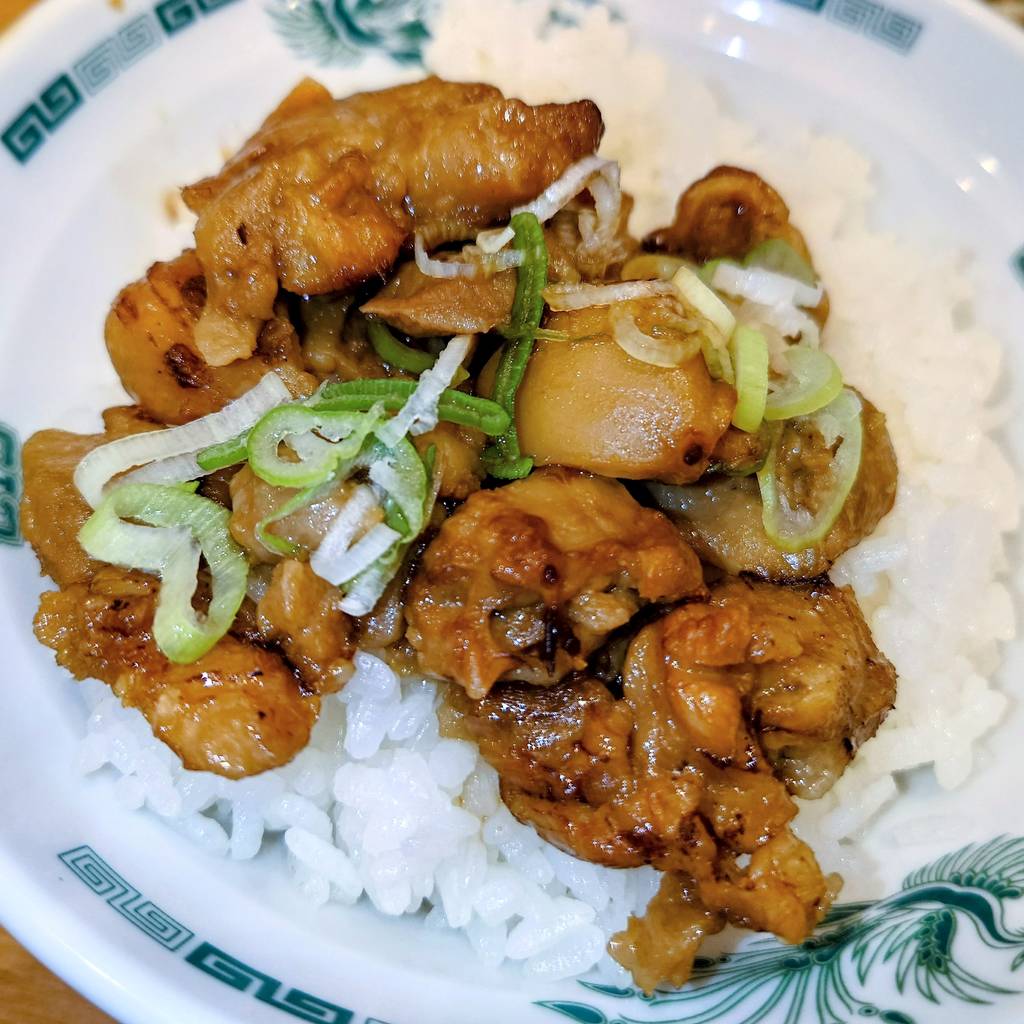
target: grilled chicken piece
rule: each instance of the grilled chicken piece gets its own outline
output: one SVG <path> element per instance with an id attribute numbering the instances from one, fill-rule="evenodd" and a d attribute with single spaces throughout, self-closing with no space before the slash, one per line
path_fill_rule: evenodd
<path id="1" fill-rule="evenodd" d="M 160 428 L 136 407 L 117 407 L 104 411 L 104 434 L 80 435 L 58 430 L 42 430 L 28 439 L 22 450 L 23 488 L 20 516 L 23 533 L 37 555 L 43 572 L 62 587 L 90 578 L 100 565 L 88 557 L 75 538 L 92 511 L 73 482 L 74 471 L 81 459 L 96 447 L 123 436 Z"/>
<path id="2" fill-rule="evenodd" d="M 258 603 L 256 621 L 260 638 L 265 642 L 277 644 L 308 687 L 318 693 L 340 690 L 350 673 L 351 659 L 355 649 L 355 623 L 341 608 L 342 594 L 338 589 L 314 573 L 307 563 L 289 559 L 275 566 L 268 588 Z"/>
<path id="3" fill-rule="evenodd" d="M 777 191 L 755 173 L 731 166 L 719 166 L 687 189 L 679 199 L 673 224 L 650 233 L 644 241 L 647 248 L 678 254 L 699 263 L 719 258 L 741 259 L 759 244 L 772 239 L 783 239 L 810 264 L 811 258 L 804 237 L 790 221 L 789 208 Z"/>
<path id="4" fill-rule="evenodd" d="M 206 303 L 206 286 L 202 268 L 194 252 L 188 249 L 173 261 L 154 263 L 144 278 L 123 289 L 112 306 L 105 325 L 106 344 L 112 362 L 126 390 L 154 419 L 167 424 L 183 423 L 215 411 L 255 386 L 269 370 L 277 371 L 296 398 L 313 393 L 317 380 L 304 371 L 300 348 L 293 328 L 284 316 L 269 315 L 259 332 L 252 357 L 218 368 L 206 362 L 195 343 L 194 330 Z"/>
<path id="5" fill-rule="evenodd" d="M 481 460 L 486 439 L 481 431 L 442 421 L 433 430 L 410 438 L 422 457 L 433 447 L 434 451 L 433 473 L 438 485 L 438 497 L 463 500 L 479 489 L 485 473 Z"/>
<path id="6" fill-rule="evenodd" d="M 895 503 L 898 475 L 896 459 L 883 414 L 863 396 L 863 442 L 861 467 L 851 492 L 835 524 L 820 544 L 797 553 L 782 552 L 770 539 L 764 529 L 759 488 L 755 477 L 714 476 L 688 487 L 650 486 L 656 503 L 673 519 L 684 537 L 703 560 L 731 574 L 749 573 L 776 582 L 795 582 L 823 576 L 838 557 L 871 534 Z M 819 435 L 810 438 L 797 420 L 788 422 L 782 440 L 783 447 L 812 465 L 814 457 L 828 455 Z"/>
<path id="7" fill-rule="evenodd" d="M 509 321 L 516 288 L 516 275 L 514 271 L 506 271 L 490 276 L 475 278 L 460 277 L 447 279 L 433 278 L 423 274 L 412 262 L 401 267 L 395 277 L 371 300 L 360 308 L 363 313 L 378 317 L 411 337 L 424 337 L 487 332 Z"/>
<path id="8" fill-rule="evenodd" d="M 225 636 L 209 653 L 190 665 L 171 664 L 158 649 L 151 634 L 158 582 L 150 577 L 104 566 L 92 579 L 43 595 L 34 625 L 37 638 L 56 652 L 58 663 L 78 678 L 95 677 L 109 684 L 125 706 L 138 708 L 148 720 L 155 735 L 179 755 L 187 769 L 209 771 L 234 779 L 284 765 L 306 745 L 319 710 L 319 698 L 302 694 L 298 679 L 279 655 Z"/>
<path id="9" fill-rule="evenodd" d="M 198 349 L 213 366 L 251 355 L 261 323 L 271 318 L 279 287 L 298 294 L 318 294 L 350 288 L 390 269 L 414 229 L 422 233 L 428 246 L 471 236 L 479 229 L 507 217 L 511 208 L 538 195 L 574 162 L 597 149 L 604 128 L 597 107 L 589 101 L 531 107 L 487 85 L 453 83 L 432 79 L 335 101 L 324 87 L 308 79 L 300 83 L 221 172 L 183 190 L 185 201 L 197 215 L 196 246 L 209 288 L 209 300 L 196 334 Z"/>
<path id="10" fill-rule="evenodd" d="M 400 266 L 390 282 L 372 299 L 360 308 L 364 314 L 378 317 L 413 338 L 468 333 L 484 333 L 509 322 L 516 289 L 517 275 L 511 270 L 476 278 L 433 278 L 423 274 L 413 262 Z M 617 257 L 619 262 L 637 246 L 629 237 L 626 224 L 633 201 L 625 195 L 620 230 L 610 254 L 591 255 L 583 244 L 578 227 L 578 215 L 568 211 L 560 211 L 544 231 L 548 257 L 548 280 L 553 283 L 575 283 L 602 278 L 608 258 Z"/>
<path id="11" fill-rule="evenodd" d="M 737 396 L 729 385 L 712 380 L 700 353 L 678 368 L 657 367 L 631 357 L 612 339 L 607 308 L 597 307 L 576 312 L 551 314 L 545 326 L 550 330 L 565 331 L 570 341 L 538 341 L 516 399 L 516 419 L 522 451 L 541 465 L 563 465 L 622 479 L 657 479 L 675 483 L 694 482 L 707 471 L 712 453 L 730 423 Z M 481 375 L 481 390 L 487 394 L 486 376 Z"/>
<path id="12" fill-rule="evenodd" d="M 838 780 L 860 745 L 874 734 L 895 702 L 896 672 L 875 644 L 852 591 L 822 580 L 810 584 L 781 587 L 754 580 L 728 579 L 712 587 L 711 605 L 743 619 L 751 637 L 746 666 L 723 670 L 734 677 L 748 717 L 775 772 L 795 795 L 807 799 L 820 798 Z"/>
<path id="13" fill-rule="evenodd" d="M 701 939 L 728 921 L 751 928 L 770 931 L 789 942 L 802 942 L 825 913 L 839 881 L 823 877 L 810 849 L 788 831 L 797 810 L 783 783 L 776 778 L 745 715 L 738 679 L 760 652 L 745 608 L 698 603 L 681 607 L 639 633 L 630 648 L 623 677 L 623 696 L 618 700 L 603 684 L 579 676 L 546 691 L 518 684 L 502 684 L 479 702 L 453 687 L 447 692 L 444 725 L 447 732 L 473 739 L 500 775 L 502 796 L 512 812 L 554 844 L 584 859 L 616 868 L 649 864 L 677 874 L 655 901 L 650 921 L 632 921 L 609 947 L 648 992 L 662 982 L 685 983 Z M 674 937 L 667 943 L 657 939 L 667 931 Z"/>
<path id="14" fill-rule="evenodd" d="M 687 189 L 678 200 L 674 224 L 650 233 L 644 240 L 645 248 L 683 256 L 699 264 L 718 258 L 742 259 L 758 245 L 773 239 L 785 240 L 811 267 L 814 263 L 803 235 L 790 221 L 790 210 L 778 192 L 754 172 L 730 166 L 719 166 Z M 828 296 L 824 295 L 818 307 L 809 312 L 822 327 L 826 323 L 830 309 Z"/>
<path id="15" fill-rule="evenodd" d="M 247 464 L 233 476 L 230 483 L 231 515 L 229 526 L 232 537 L 245 551 L 251 564 L 276 563 L 287 557 L 308 558 L 319 546 L 330 526 L 357 486 L 355 482 L 343 481 L 317 500 L 281 519 L 268 525 L 266 531 L 294 549 L 288 553 L 265 546 L 259 538 L 258 527 L 261 522 L 275 515 L 299 492 L 295 489 L 276 487 L 256 476 Z"/>
<path id="16" fill-rule="evenodd" d="M 409 636 L 424 671 L 454 679 L 473 697 L 483 697 L 498 678 L 519 678 L 544 686 L 585 665 L 585 659 L 608 633 L 626 623 L 642 604 L 698 596 L 704 593 L 700 563 L 663 516 L 639 506 L 619 483 L 564 469 L 546 469 L 502 488 L 474 493 L 444 524 L 426 551 L 408 595 Z"/>

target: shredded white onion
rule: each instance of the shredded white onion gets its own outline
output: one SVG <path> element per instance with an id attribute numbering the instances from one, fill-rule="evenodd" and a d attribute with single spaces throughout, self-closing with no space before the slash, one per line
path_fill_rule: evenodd
<path id="1" fill-rule="evenodd" d="M 401 537 L 399 533 L 384 523 L 380 523 L 373 527 L 359 540 L 336 558 L 329 561 L 321 560 L 319 569 L 313 569 L 317 574 L 336 586 L 349 582 L 371 566 L 393 546 Z"/>
<path id="2" fill-rule="evenodd" d="M 483 267 L 478 263 L 472 263 L 455 260 L 441 260 L 430 257 L 426 250 L 421 236 L 417 231 L 414 241 L 414 256 L 416 265 L 423 274 L 430 277 L 440 279 L 454 279 L 462 277 L 473 279 L 483 275 Z"/>
<path id="3" fill-rule="evenodd" d="M 584 211 L 580 214 L 579 223 L 584 250 L 595 253 L 613 246 L 621 211 L 621 178 L 619 164 L 608 161 L 605 167 L 587 184 L 595 203 L 594 211 Z"/>
<path id="4" fill-rule="evenodd" d="M 609 168 L 613 168 L 616 182 L 618 177 L 618 165 L 593 153 L 572 165 L 539 196 L 530 203 L 513 209 L 511 214 L 533 213 L 542 224 L 549 220 L 581 192 L 589 186 L 595 177 L 610 175 Z"/>
<path id="5" fill-rule="evenodd" d="M 515 233 L 510 225 L 503 228 L 488 229 L 477 234 L 476 244 L 481 251 L 487 254 L 496 254 L 505 248 L 515 237 Z"/>
<path id="6" fill-rule="evenodd" d="M 824 291 L 820 283 L 814 288 L 796 279 L 760 267 L 743 267 L 727 262 L 722 262 L 717 266 L 712 282 L 713 287 L 719 291 L 766 306 L 788 305 L 813 308 L 820 304 Z"/>
<path id="7" fill-rule="evenodd" d="M 768 306 L 746 301 L 737 309 L 737 321 L 755 327 L 767 327 L 784 338 L 797 339 L 812 348 L 820 348 L 820 328 L 817 322 L 803 310 L 791 304 L 782 303 L 774 306 Z"/>
<path id="8" fill-rule="evenodd" d="M 693 340 L 675 339 L 659 339 L 649 336 L 639 329 L 632 313 L 628 308 L 620 306 L 612 311 L 611 318 L 614 339 L 619 346 L 632 357 L 647 364 L 665 368 L 676 368 L 700 351 L 700 342 L 699 337 Z"/>
<path id="9" fill-rule="evenodd" d="M 156 462 L 164 465 L 153 470 L 148 482 L 183 482 L 206 474 L 193 459 L 177 461 L 177 457 L 195 454 L 211 446 L 228 440 L 249 429 L 269 410 L 293 398 L 278 375 L 271 371 L 253 388 L 218 411 L 180 426 L 124 437 L 97 448 L 84 457 L 75 469 L 74 482 L 86 501 L 95 509 L 102 499 L 104 488 L 112 478 L 134 467 Z"/>
<path id="10" fill-rule="evenodd" d="M 518 250 L 497 250 L 490 252 L 479 246 L 466 246 L 462 251 L 463 259 L 441 260 L 429 257 L 421 237 L 417 232 L 414 243 L 415 262 L 418 268 L 424 275 L 439 279 L 450 279 L 461 278 L 476 279 L 480 277 L 519 267 L 523 264 L 526 255 Z"/>
<path id="11" fill-rule="evenodd" d="M 380 506 L 372 488 L 366 484 L 358 486 L 334 519 L 320 544 L 310 557 L 310 566 L 316 574 L 336 585 L 340 580 L 335 579 L 338 565 L 350 550 L 355 540 L 369 525 L 371 519 L 379 510 Z"/>
<path id="12" fill-rule="evenodd" d="M 553 311 L 571 311 L 596 306 L 608 306 L 620 302 L 677 295 L 676 290 L 672 283 L 646 280 L 615 283 L 606 285 L 574 284 L 561 284 L 549 285 L 543 292 L 544 300 Z"/>
<path id="13" fill-rule="evenodd" d="M 461 335 L 452 338 L 431 368 L 421 373 L 417 386 L 400 410 L 377 430 L 377 436 L 387 447 L 394 447 L 408 433 L 419 435 L 434 428 L 438 421 L 438 404 L 444 390 L 449 387 L 467 354 L 474 337 L 470 335 Z"/>
<path id="14" fill-rule="evenodd" d="M 135 484 L 147 483 L 156 484 L 175 484 L 195 480 L 207 474 L 199 465 L 194 454 L 188 453 L 158 460 L 145 465 L 121 478 L 120 482 Z"/>
<path id="15" fill-rule="evenodd" d="M 517 249 L 508 249 L 492 254 L 487 254 L 476 245 L 463 247 L 463 255 L 468 257 L 478 264 L 484 273 L 492 274 L 522 266 L 525 260 L 525 253 Z"/>
<path id="16" fill-rule="evenodd" d="M 347 614 L 357 617 L 369 614 L 376 606 L 393 577 L 390 571 L 378 566 L 371 566 L 369 570 L 362 573 L 352 581 L 340 605 L 341 610 Z"/>

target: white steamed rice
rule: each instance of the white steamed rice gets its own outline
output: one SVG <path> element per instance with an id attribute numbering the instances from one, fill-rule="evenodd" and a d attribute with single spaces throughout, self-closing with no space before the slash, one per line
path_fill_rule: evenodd
<path id="1" fill-rule="evenodd" d="M 774 147 L 722 110 L 706 84 L 669 70 L 656 55 L 631 48 L 626 27 L 598 7 L 582 10 L 579 28 L 548 27 L 548 0 L 453 0 L 446 5 L 427 59 L 449 78 L 487 80 L 531 102 L 588 95 L 599 102 L 609 128 L 602 152 L 623 162 L 624 187 L 636 196 L 635 231 L 669 219 L 678 190 L 720 161 L 754 168 L 779 187 L 805 232 L 831 296 L 833 313 L 824 340 L 851 382 L 860 385 L 888 416 L 902 475 L 895 509 L 874 535 L 840 560 L 832 577 L 855 588 L 876 639 L 901 675 L 896 709 L 829 796 L 803 806 L 797 825 L 828 867 L 842 867 L 846 845 L 896 793 L 895 772 L 930 764 L 943 787 L 956 787 L 969 776 L 974 744 L 1002 715 L 1007 700 L 987 682 L 1015 628 L 1010 593 L 1000 578 L 1005 571 L 1004 537 L 1017 527 L 1019 492 L 1017 478 L 991 435 L 1000 418 L 988 403 L 1000 375 L 1001 348 L 970 319 L 971 287 L 955 254 L 926 251 L 866 227 L 873 189 L 869 162 L 839 138 L 802 134 Z M 578 862 L 541 841 L 500 803 L 496 775 L 467 742 L 439 738 L 434 687 L 423 679 L 398 679 L 380 660 L 363 653 L 344 693 L 327 698 L 310 747 L 286 768 L 237 782 L 183 770 L 176 756 L 154 739 L 140 713 L 123 709 L 103 683 L 82 685 L 91 712 L 79 762 L 84 773 L 112 765 L 118 797 L 130 808 L 148 808 L 214 855 L 248 860 L 271 841 L 283 841 L 297 886 L 313 904 L 369 899 L 383 914 L 425 913 L 427 925 L 461 929 L 484 963 L 518 962 L 530 976 L 551 979 L 579 974 L 598 964 L 613 979 L 618 970 L 603 953 L 608 937 L 651 898 L 658 876 L 650 869 L 615 871 Z"/>

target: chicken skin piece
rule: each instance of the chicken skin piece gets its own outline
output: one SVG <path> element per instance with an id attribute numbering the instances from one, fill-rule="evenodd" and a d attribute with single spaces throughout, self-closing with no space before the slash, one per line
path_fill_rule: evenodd
<path id="1" fill-rule="evenodd" d="M 159 428 L 138 407 L 117 407 L 104 411 L 104 434 L 82 435 L 51 429 L 38 432 L 27 440 L 22 450 L 23 486 L 20 515 L 23 534 L 37 555 L 42 571 L 61 587 L 89 579 L 101 564 L 89 558 L 74 538 L 93 511 L 74 485 L 74 473 L 78 464 L 90 451 L 117 438 Z"/>
<path id="2" fill-rule="evenodd" d="M 820 543 L 797 553 L 781 551 L 764 530 L 760 492 L 755 477 L 714 476 L 688 487 L 650 486 L 656 503 L 673 519 L 684 537 L 703 560 L 733 575 L 751 574 L 776 582 L 794 582 L 816 578 L 826 573 L 836 559 L 871 534 L 895 503 L 899 468 L 883 414 L 861 395 L 863 440 L 861 464 L 853 488 L 834 525 Z M 832 456 L 817 433 L 796 420 L 786 423 L 782 437 L 779 462 L 811 480 L 826 478 L 815 471 L 818 462 L 827 463 Z"/>
<path id="3" fill-rule="evenodd" d="M 287 763 L 306 745 L 319 711 L 319 698 L 303 694 L 296 676 L 280 655 L 227 636 L 198 661 L 185 665 L 170 663 L 157 647 L 151 632 L 159 583 L 152 577 L 104 566 L 92 579 L 43 596 L 34 624 L 37 638 L 56 652 L 58 663 L 78 678 L 94 677 L 108 683 L 125 706 L 138 708 L 148 720 L 155 735 L 176 752 L 189 770 L 210 771 L 231 778 L 256 774 Z"/>
<path id="4" fill-rule="evenodd" d="M 612 338 L 606 306 L 550 315 L 545 328 L 567 333 L 569 341 L 538 341 L 516 398 L 516 418 L 522 452 L 533 457 L 538 465 L 563 465 L 613 477 L 636 480 L 656 479 L 679 484 L 693 482 L 705 474 L 716 446 L 730 424 L 737 396 L 731 386 L 712 379 L 700 353 L 677 368 L 658 367 L 631 357 Z"/>
<path id="5" fill-rule="evenodd" d="M 692 602 L 642 630 L 632 642 L 624 669 L 621 699 L 601 683 L 579 676 L 547 691 L 513 683 L 501 684 L 479 702 L 453 686 L 446 695 L 445 731 L 473 739 L 500 775 L 502 796 L 512 813 L 559 847 L 586 860 L 616 868 L 650 864 L 677 877 L 666 881 L 647 922 L 633 920 L 609 947 L 648 992 L 662 982 L 684 983 L 702 938 L 728 921 L 797 942 L 806 938 L 830 904 L 838 880 L 824 878 L 809 848 L 788 831 L 797 809 L 784 784 L 776 778 L 744 713 L 742 694 L 731 674 L 732 666 L 746 666 L 755 640 L 744 608 Z"/>
<path id="6" fill-rule="evenodd" d="M 221 368 L 208 364 L 195 344 L 195 329 L 206 303 L 206 283 L 200 263 L 191 249 L 170 262 L 153 264 L 144 278 L 121 290 L 106 320 L 105 333 L 108 352 L 126 390 L 154 419 L 166 424 L 180 424 L 214 412 L 255 386 L 269 370 L 277 371 L 296 398 L 308 395 L 315 389 L 316 379 L 304 371 L 298 339 L 288 319 L 272 313 L 261 326 L 252 356 Z"/>
<path id="7" fill-rule="evenodd" d="M 705 594 L 700 563 L 664 516 L 643 508 L 616 482 L 565 469 L 547 469 L 504 487 L 474 493 L 443 525 L 426 551 L 407 597 L 408 635 L 424 671 L 456 680 L 473 698 L 483 697 L 498 678 L 517 678 L 545 686 L 584 666 L 586 658 L 608 633 L 629 621 L 642 604 L 701 596 Z"/>
<path id="8" fill-rule="evenodd" d="M 221 172 L 183 190 L 185 202 L 197 214 L 196 249 L 208 283 L 209 300 L 196 331 L 197 348 L 211 365 L 220 366 L 252 354 L 261 323 L 271 318 L 279 287 L 299 295 L 345 290 L 384 273 L 393 265 L 414 230 L 421 232 L 428 247 L 472 236 L 478 230 L 507 217 L 512 207 L 532 200 L 576 161 L 596 150 L 604 128 L 599 111 L 591 101 L 531 107 L 488 85 L 453 83 L 430 77 L 424 81 L 335 100 L 324 87 L 307 79 L 295 88 Z"/>

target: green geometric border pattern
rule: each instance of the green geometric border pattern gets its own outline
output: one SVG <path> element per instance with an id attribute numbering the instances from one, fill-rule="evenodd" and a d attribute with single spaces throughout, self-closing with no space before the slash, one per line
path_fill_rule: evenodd
<path id="1" fill-rule="evenodd" d="M 85 885 L 145 935 L 169 951 L 183 955 L 186 962 L 209 976 L 236 990 L 309 1024 L 352 1024 L 354 1012 L 298 989 L 287 987 L 281 981 L 231 956 L 211 943 L 197 940 L 194 933 L 147 899 L 89 846 L 83 845 L 59 854 L 59 858 Z"/>
<path id="2" fill-rule="evenodd" d="M 924 24 L 916 18 L 874 0 L 779 0 L 784 3 L 816 13 L 823 13 L 832 21 L 889 47 L 906 56 L 914 48 L 924 29 Z"/>
<path id="3" fill-rule="evenodd" d="M 21 475 L 18 438 L 14 430 L 0 421 L 0 544 L 15 546 L 22 544 L 19 526 L 19 504 L 21 489 Z"/>
<path id="4" fill-rule="evenodd" d="M 1024 963 L 1024 932 L 1005 925 L 1006 904 L 1024 896 L 1024 838 L 1002 837 L 987 843 L 967 846 L 907 876 L 899 892 L 878 901 L 835 906 L 815 935 L 795 948 L 765 937 L 751 942 L 730 955 L 696 960 L 692 984 L 680 990 L 646 996 L 637 990 L 580 982 L 592 993 L 618 1001 L 626 1013 L 610 1016 L 595 1004 L 579 1002 L 542 1002 L 538 1004 L 580 1024 L 710 1024 L 720 1021 L 732 1024 L 848 1024 L 869 1019 L 890 1024 L 927 1024 L 928 1017 L 917 1020 L 902 1009 L 884 1008 L 859 996 L 871 974 L 877 988 L 903 995 L 913 992 L 936 1006 L 950 999 L 981 1006 L 1022 992 L 981 977 L 963 963 L 968 944 L 975 959 L 979 948 L 991 963 L 989 973 L 1015 971 Z"/>
<path id="5" fill-rule="evenodd" d="M 112 35 L 92 47 L 67 70 L 56 75 L 10 122 L 0 133 L 0 141 L 11 156 L 21 164 L 27 163 L 73 112 L 82 107 L 88 98 L 94 96 L 143 56 L 161 45 L 164 37 L 170 37 L 205 16 L 236 0 L 160 0 L 150 13 L 144 13 L 127 22 Z"/>

